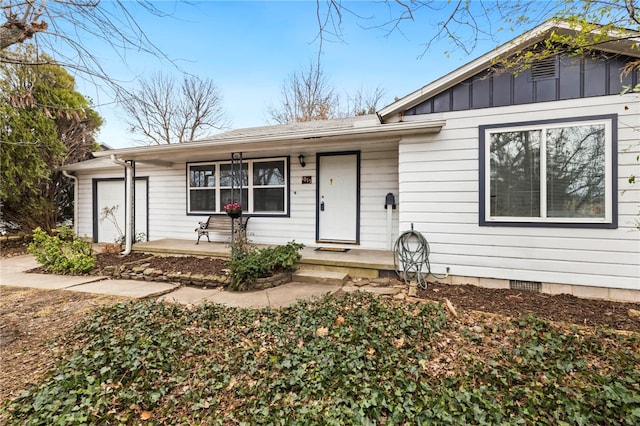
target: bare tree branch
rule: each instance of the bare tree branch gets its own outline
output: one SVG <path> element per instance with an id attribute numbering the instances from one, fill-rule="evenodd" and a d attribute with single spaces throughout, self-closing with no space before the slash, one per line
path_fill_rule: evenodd
<path id="1" fill-rule="evenodd" d="M 139 142 L 149 145 L 158 144 L 180 143 L 194 140 L 202 136 L 211 129 L 220 129 L 228 127 L 229 123 L 222 108 L 222 97 L 217 87 L 212 80 L 189 75 L 185 76 L 180 84 L 163 74 L 156 74 L 148 80 L 142 80 L 138 89 L 133 91 L 120 99 L 121 104 L 127 114 L 129 124 L 132 132 L 139 134 L 143 137 Z"/>
<path id="2" fill-rule="evenodd" d="M 294 72 L 283 82 L 281 89 L 281 100 L 279 105 L 269 107 L 267 111 L 272 120 L 280 124 L 286 124 L 345 117 L 375 113 L 384 96 L 384 90 L 378 86 L 372 91 L 365 91 L 362 87 L 352 94 L 348 93 L 342 98 L 329 83 L 320 64 L 310 62 L 308 68 Z M 346 110 L 341 109 L 343 104 L 346 105 Z"/>
<path id="3" fill-rule="evenodd" d="M 351 13 L 364 29 L 382 30 L 387 35 L 397 32 L 404 34 L 402 29 L 409 23 L 425 27 L 425 38 L 419 58 L 431 53 L 435 43 L 446 40 L 458 49 L 468 54 L 473 51 L 481 40 L 495 40 L 496 33 L 525 25 L 535 26 L 551 18 L 577 23 L 601 23 L 605 29 L 615 27 L 636 30 L 640 29 L 639 0 L 591 0 L 587 1 L 537 0 L 481 0 L 477 1 L 461 0 L 445 2 L 433 0 L 383 0 L 387 11 L 385 15 L 361 17 L 353 12 L 354 4 L 340 0 L 316 0 L 319 11 L 326 3 L 322 20 L 318 19 L 319 34 L 317 39 L 323 40 L 332 37 L 343 42 L 342 19 L 345 14 Z M 586 48 L 590 45 L 580 45 L 577 41 L 565 50 Z M 445 15 L 445 20 L 440 20 L 436 17 Z"/>
<path id="4" fill-rule="evenodd" d="M 281 89 L 281 103 L 278 107 L 270 106 L 267 111 L 271 118 L 280 124 L 287 124 L 333 118 L 339 116 L 339 100 L 334 90 L 328 83 L 321 66 L 317 63 L 310 62 L 308 68 L 302 71 L 297 71 L 291 74 L 284 82 Z"/>
<path id="5" fill-rule="evenodd" d="M 116 93 L 124 90 L 122 84 L 107 73 L 103 68 L 96 52 L 87 48 L 85 41 L 91 39 L 99 39 L 116 52 L 125 63 L 128 51 L 148 54 L 165 61 L 171 62 L 158 46 L 148 39 L 143 29 L 134 18 L 134 10 L 140 10 L 159 17 L 169 16 L 173 12 L 165 13 L 157 4 L 147 0 L 128 2 L 121 0 L 102 2 L 95 0 L 0 0 L 0 8 L 3 12 L 5 22 L 0 21 L 0 63 L 19 63 L 17 58 L 9 49 L 13 46 L 27 42 L 35 44 L 53 58 L 53 62 L 68 69 L 74 70 L 91 81 L 100 80 L 100 84 L 110 86 Z M 171 8 L 171 3 L 163 3 L 162 8 Z"/>
<path id="6" fill-rule="evenodd" d="M 346 114 L 349 116 L 354 116 L 370 114 L 375 114 L 385 95 L 384 90 L 379 86 L 372 91 L 366 90 L 361 87 L 351 95 L 347 94 L 346 98 L 347 100 L 347 109 Z"/>

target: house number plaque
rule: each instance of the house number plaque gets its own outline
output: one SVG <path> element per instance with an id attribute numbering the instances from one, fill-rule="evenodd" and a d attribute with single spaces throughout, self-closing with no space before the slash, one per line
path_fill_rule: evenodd
<path id="1" fill-rule="evenodd" d="M 312 184 L 312 176 L 302 176 L 302 184 Z"/>

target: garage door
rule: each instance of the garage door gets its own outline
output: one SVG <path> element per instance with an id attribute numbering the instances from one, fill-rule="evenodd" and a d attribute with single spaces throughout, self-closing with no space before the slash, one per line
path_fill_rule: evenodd
<path id="1" fill-rule="evenodd" d="M 94 193 L 93 236 L 94 242 L 112 243 L 116 241 L 124 234 L 125 224 L 125 186 L 124 179 L 106 179 L 104 180 L 94 180 Z M 135 189 L 135 234 L 145 234 L 145 241 L 148 237 L 148 178 L 136 178 Z"/>

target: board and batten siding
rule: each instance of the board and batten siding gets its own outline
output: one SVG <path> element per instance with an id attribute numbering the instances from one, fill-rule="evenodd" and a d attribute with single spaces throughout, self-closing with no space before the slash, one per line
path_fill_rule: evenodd
<path id="1" fill-rule="evenodd" d="M 252 217 L 249 222 L 247 234 L 250 241 L 259 244 L 284 244 L 293 240 L 309 246 L 315 246 L 316 214 L 316 151 L 299 152 L 290 160 L 290 217 Z M 205 220 L 207 215 L 187 215 L 186 163 L 178 163 L 169 168 L 153 166 L 141 163 L 136 166 L 136 177 L 148 177 L 148 240 L 156 240 L 168 238 L 196 240 L 195 230 L 199 221 Z M 398 151 L 396 142 L 385 144 L 360 144 L 352 148 L 361 150 L 361 209 L 360 248 L 387 249 L 385 196 L 390 191 L 398 198 Z M 123 167 L 116 165 L 112 168 L 79 173 L 78 233 L 82 236 L 93 237 L 92 179 L 124 178 Z M 397 238 L 398 220 L 398 210 L 393 212 L 393 239 Z M 302 168 L 296 158 L 300 153 L 305 155 L 306 166 Z M 306 176 L 312 176 L 312 184 L 301 183 Z"/>
<path id="2" fill-rule="evenodd" d="M 640 290 L 640 232 L 635 228 L 640 206 L 640 184 L 629 185 L 628 176 L 638 173 L 640 114 L 640 95 L 623 95 L 443 113 L 446 125 L 439 134 L 400 141 L 399 153 L 400 232 L 410 229 L 411 224 L 427 238 L 431 248 L 430 260 L 433 272 L 442 273 L 448 266 L 452 275 L 624 289 Z M 479 226 L 479 126 L 563 118 L 592 116 L 618 113 L 618 229 Z"/>

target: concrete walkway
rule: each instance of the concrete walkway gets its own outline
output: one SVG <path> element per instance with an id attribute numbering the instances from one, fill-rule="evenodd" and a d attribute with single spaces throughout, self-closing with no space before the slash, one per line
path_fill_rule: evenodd
<path id="1" fill-rule="evenodd" d="M 247 292 L 230 292 L 218 289 L 205 289 L 193 287 L 182 287 L 177 284 L 148 281 L 128 280 L 115 280 L 102 276 L 69 276 L 46 274 L 26 273 L 39 265 L 31 255 L 24 255 L 4 259 L 0 259 L 0 286 L 12 286 L 45 289 L 53 289 L 113 295 L 136 298 L 153 298 L 181 303 L 200 303 L 205 301 L 223 304 L 228 306 L 253 308 L 272 307 L 276 308 L 289 305 L 300 299 L 305 299 L 335 292 L 341 287 L 333 285 L 311 284 L 291 282 L 285 285 L 261 291 Z"/>

